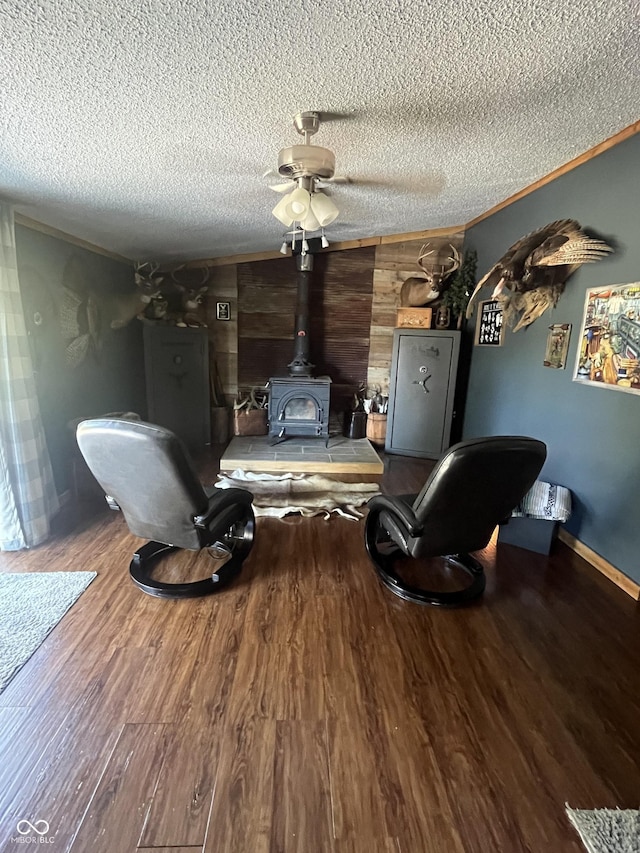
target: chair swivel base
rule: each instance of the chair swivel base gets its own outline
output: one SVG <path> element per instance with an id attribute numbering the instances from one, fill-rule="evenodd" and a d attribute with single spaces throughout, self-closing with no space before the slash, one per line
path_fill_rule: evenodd
<path id="1" fill-rule="evenodd" d="M 233 554 L 230 559 L 209 577 L 197 581 L 182 583 L 168 583 L 157 580 L 152 577 L 153 571 L 162 557 L 171 552 L 181 550 L 177 547 L 152 541 L 143 546 L 134 553 L 129 569 L 132 580 L 141 590 L 153 596 L 167 598 L 187 598 L 208 595 L 219 591 L 235 578 L 240 572 L 244 556 Z"/>
<path id="2" fill-rule="evenodd" d="M 396 595 L 405 600 L 424 605 L 447 607 L 455 607 L 465 605 L 482 595 L 486 582 L 483 567 L 477 560 L 468 554 L 464 554 L 441 556 L 444 560 L 464 570 L 470 577 L 470 583 L 461 589 L 452 591 L 439 591 L 425 589 L 408 583 L 402 579 L 395 569 L 395 557 L 403 552 L 396 546 L 395 552 L 385 553 L 380 550 L 378 536 L 380 529 L 377 518 L 371 518 L 378 514 L 373 512 L 368 516 L 365 528 L 365 546 L 378 575 L 383 584 Z"/>

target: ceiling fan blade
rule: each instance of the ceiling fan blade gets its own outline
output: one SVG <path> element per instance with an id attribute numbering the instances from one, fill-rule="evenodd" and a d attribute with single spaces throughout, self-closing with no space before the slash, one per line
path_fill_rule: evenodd
<path id="1" fill-rule="evenodd" d="M 280 177 L 279 176 L 278 172 L 274 169 L 273 168 L 269 168 L 262 173 L 262 178 L 276 177 Z"/>
<path id="2" fill-rule="evenodd" d="M 291 188 L 291 183 L 283 183 L 285 184 L 269 185 L 269 188 L 274 191 L 279 193 L 283 193 L 288 192 Z"/>
<path id="3" fill-rule="evenodd" d="M 354 182 L 348 175 L 335 175 L 332 177 L 327 179 L 323 182 L 338 184 L 350 184 Z"/>
<path id="4" fill-rule="evenodd" d="M 348 120 L 359 118 L 358 112 L 354 109 L 344 112 L 318 111 L 320 123 L 339 121 L 342 122 Z"/>

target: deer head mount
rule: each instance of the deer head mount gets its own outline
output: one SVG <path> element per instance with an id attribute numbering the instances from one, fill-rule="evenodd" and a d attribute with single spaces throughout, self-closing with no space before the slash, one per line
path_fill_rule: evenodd
<path id="1" fill-rule="evenodd" d="M 450 244 L 451 253 L 442 265 L 425 260 L 431 255 L 439 255 L 436 249 L 429 249 L 430 242 L 422 246 L 417 259 L 417 263 L 424 275 L 411 277 L 404 281 L 400 292 L 400 306 L 405 307 L 412 307 L 423 306 L 436 300 L 444 292 L 446 279 L 460 267 L 461 261 L 460 254 L 453 244 Z"/>
<path id="2" fill-rule="evenodd" d="M 210 277 L 210 269 L 206 268 L 192 273 L 182 265 L 169 273 L 159 271 L 160 263 L 153 261 L 144 261 L 134 264 L 134 273 L 135 287 L 124 294 L 118 296 L 115 315 L 110 326 L 115 329 L 122 328 L 135 318 L 166 322 L 182 326 L 205 326 L 204 317 L 198 316 L 208 288 L 208 281 Z"/>
<path id="3" fill-rule="evenodd" d="M 200 280 L 196 281 L 194 275 L 180 276 L 179 273 L 185 269 L 184 265 L 178 267 L 171 272 L 172 283 L 174 290 L 180 294 L 183 310 L 188 312 L 197 311 L 199 306 L 201 305 L 208 290 L 211 271 L 210 268 L 204 267 L 198 271 Z"/>
<path id="4" fill-rule="evenodd" d="M 143 262 L 136 262 L 134 266 L 135 282 L 137 288 L 145 295 L 150 295 L 159 291 L 160 286 L 164 279 L 164 275 L 157 275 L 160 263 L 151 261 L 145 261 Z"/>
<path id="5" fill-rule="evenodd" d="M 134 263 L 134 272 L 135 288 L 117 297 L 117 311 L 110 324 L 112 329 L 118 329 L 124 327 L 136 317 L 142 317 L 144 313 L 153 300 L 162 296 L 160 287 L 165 277 L 158 275 L 159 263 L 148 261 Z"/>

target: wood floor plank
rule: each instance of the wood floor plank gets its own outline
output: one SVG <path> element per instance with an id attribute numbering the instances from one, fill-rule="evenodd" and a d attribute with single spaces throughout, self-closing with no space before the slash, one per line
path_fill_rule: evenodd
<path id="1" fill-rule="evenodd" d="M 512 849 L 527 849 L 531 839 L 544 837 L 543 821 L 537 820 L 540 813 L 561 823 L 564 818 L 564 804 L 573 792 L 580 802 L 585 790 L 581 780 L 589 769 L 564 732 L 551 707 L 545 706 L 543 717 L 550 722 L 542 738 L 538 737 L 536 717 L 532 711 L 544 690 L 542 684 L 536 684 L 535 673 L 527 673 L 525 680 L 519 677 L 518 658 L 492 629 L 492 620 L 486 610 L 477 608 L 465 614 L 465 633 L 460 635 L 460 648 L 453 659 L 447 659 L 444 667 L 438 665 L 439 654 L 428 656 L 417 642 L 412 642 L 411 618 L 402 624 L 403 652 L 409 660 L 414 690 L 424 701 L 413 706 L 423 719 L 424 729 L 439 764 L 446 762 L 447 772 L 442 781 L 449 801 L 468 810 L 468 819 L 464 842 L 473 849 L 497 844 L 485 828 L 495 824 L 510 835 Z M 481 795 L 466 799 L 463 780 L 470 776 L 480 784 Z M 486 752 L 504 771 L 493 779 L 486 774 Z M 435 647 L 455 652 L 450 631 Z M 610 799 L 603 786 L 598 795 L 605 803 Z M 541 759 L 545 762 L 546 774 L 539 774 L 538 768 Z M 450 761 L 451 755 L 464 756 L 464 762 Z M 473 708 L 473 714 L 463 713 L 466 708 Z M 456 814 L 453 822 L 460 823 L 460 814 Z M 523 749 L 524 741 L 529 740 L 529 748 Z M 439 682 L 434 685 L 434 672 Z M 420 788 L 413 782 L 412 789 Z"/>
<path id="2" fill-rule="evenodd" d="M 352 837 L 334 840 L 334 853 L 374 853 L 404 853 L 400 846 L 399 840 L 395 838 L 385 838 L 365 833 L 354 840 Z"/>
<path id="3" fill-rule="evenodd" d="M 155 722 L 162 714 L 162 686 L 166 678 L 155 680 L 153 674 L 158 672 L 156 665 L 156 651 L 150 648 L 122 647 L 116 649 L 101 670 L 96 671 L 86 688 L 88 723 L 90 719 L 93 729 L 107 734 L 114 726 L 119 727 L 128 723 Z"/>
<path id="4" fill-rule="evenodd" d="M 146 847 L 144 848 L 140 847 L 136 848 L 136 853 L 202 853 L 202 846 L 179 847 L 173 846 L 168 847 Z"/>
<path id="5" fill-rule="evenodd" d="M 377 848 L 380 831 L 386 827 L 386 805 L 378 779 L 376 753 L 377 745 L 368 740 L 363 729 L 353 725 L 353 718 L 339 720 L 329 719 L 327 729 L 333 833 L 337 850 L 369 850 Z"/>
<path id="6" fill-rule="evenodd" d="M 323 720 L 326 715 L 324 685 L 322 677 L 322 658 L 317 655 L 322 630 L 321 619 L 322 611 L 317 598 L 301 596 L 296 585 L 292 585 L 287 596 L 288 608 L 283 602 L 283 596 L 276 582 L 266 582 L 260 594 L 250 596 L 229 707 L 231 719 L 243 720 L 254 716 L 273 719 Z"/>
<path id="7" fill-rule="evenodd" d="M 2 760 L 0 766 L 6 766 L 6 762 L 9 757 L 7 753 L 9 745 L 15 738 L 29 715 L 29 709 L 20 705 L 19 707 L 0 707 L 0 731 L 2 735 L 0 742 L 0 757 Z"/>
<path id="8" fill-rule="evenodd" d="M 64 724 L 68 709 L 56 708 L 46 715 L 33 709 L 23 708 L 17 713 L 16 709 L 4 709 L 0 721 L 2 725 L 0 743 L 0 823 L 3 838 L 9 836 L 15 830 L 15 821 L 22 818 L 16 816 L 27 810 L 28 806 L 23 793 L 28 793 L 29 787 L 28 782 L 40 764 L 51 743 L 56 742 L 57 736 Z"/>
<path id="9" fill-rule="evenodd" d="M 144 846 L 190 847 L 195 846 L 201 848 L 204 843 L 218 768 L 218 757 L 221 746 L 220 726 L 203 724 L 200 718 L 191 716 L 181 725 L 168 726 L 163 764 L 158 777 L 158 783 L 140 843 Z"/>
<path id="10" fill-rule="evenodd" d="M 80 702 L 71 710 L 58 730 L 35 761 L 28 763 L 24 754 L 10 774 L 10 780 L 0 786 L 0 849 L 10 849 L 10 839 L 16 835 L 16 826 L 20 820 L 46 820 L 49 826 L 46 838 L 53 838 L 54 849 L 60 853 L 69 849 L 91 797 L 118 739 L 119 731 L 115 730 L 106 735 L 90 732 L 83 736 L 82 732 L 85 710 L 84 703 Z M 34 731 L 24 730 L 23 737 L 34 738 Z M 33 725 L 37 727 L 37 721 L 32 720 Z"/>
<path id="11" fill-rule="evenodd" d="M 201 620 L 202 628 L 198 641 L 192 636 L 190 641 L 194 646 L 189 650 L 181 645 L 183 653 L 177 660 L 184 673 L 180 678 L 182 702 L 178 709 L 179 719 L 167 735 L 165 758 L 141 844 L 151 847 L 203 845 L 218 771 L 218 758 L 223 742 L 223 724 L 236 668 L 237 657 L 244 628 L 243 607 L 229 607 L 222 601 L 210 602 L 208 618 Z M 211 642 L 214 636 L 221 638 L 218 642 Z"/>
<path id="12" fill-rule="evenodd" d="M 274 784 L 274 773 L 276 742 L 276 721 L 252 717 L 242 722 L 226 725 L 218 768 L 215 791 L 205 846 L 205 853 L 271 853 L 271 834 L 275 799 L 280 795 Z"/>
<path id="13" fill-rule="evenodd" d="M 149 806 L 155 790 L 164 752 L 165 726 L 150 724 L 146 725 L 125 725 L 122 731 L 70 849 L 81 853 L 90 850 L 94 853 L 111 853 L 115 850 L 136 850 L 148 815 Z"/>
<path id="14" fill-rule="evenodd" d="M 287 720 L 276 723 L 276 741 L 274 779 L 274 798 L 273 821 L 271 831 L 271 849 L 288 853 L 296 853 L 307 850 L 315 850 L 330 853 L 335 850 L 331 814 L 330 780 L 328 762 L 328 748 L 325 724 Z"/>
<path id="15" fill-rule="evenodd" d="M 636 676 L 632 670 L 615 665 L 622 654 L 640 660 L 640 643 L 636 632 L 629 632 L 626 620 L 616 619 L 613 601 L 625 595 L 609 584 L 595 607 L 592 601 L 585 609 L 588 620 L 575 622 L 573 602 L 567 596 L 548 594 L 538 600 L 536 609 L 550 625 L 545 633 L 533 629 L 529 613 L 524 613 L 513 636 L 521 657 L 525 658 L 539 681 L 539 696 L 544 696 L 557 715 L 560 731 L 571 737 L 572 747 L 582 755 L 582 772 L 576 775 L 581 781 L 593 774 L 600 778 L 619 807 L 636 807 L 629 804 L 637 797 L 626 781 L 635 774 L 638 764 L 634 743 L 637 729 L 636 706 L 637 698 Z M 609 639 L 607 652 L 603 650 L 599 639 L 605 631 Z M 547 730 L 541 733 L 541 738 L 549 738 Z M 594 792 L 599 799 L 602 793 Z"/>

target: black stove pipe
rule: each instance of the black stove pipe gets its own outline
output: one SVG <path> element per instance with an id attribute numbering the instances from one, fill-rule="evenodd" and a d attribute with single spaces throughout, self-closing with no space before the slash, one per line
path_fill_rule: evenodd
<path id="1" fill-rule="evenodd" d="M 312 370 L 314 366 L 309 360 L 309 292 L 313 267 L 313 255 L 307 253 L 296 255 L 297 275 L 297 301 L 295 321 L 295 336 L 293 361 L 288 365 L 290 376 L 312 376 Z"/>

